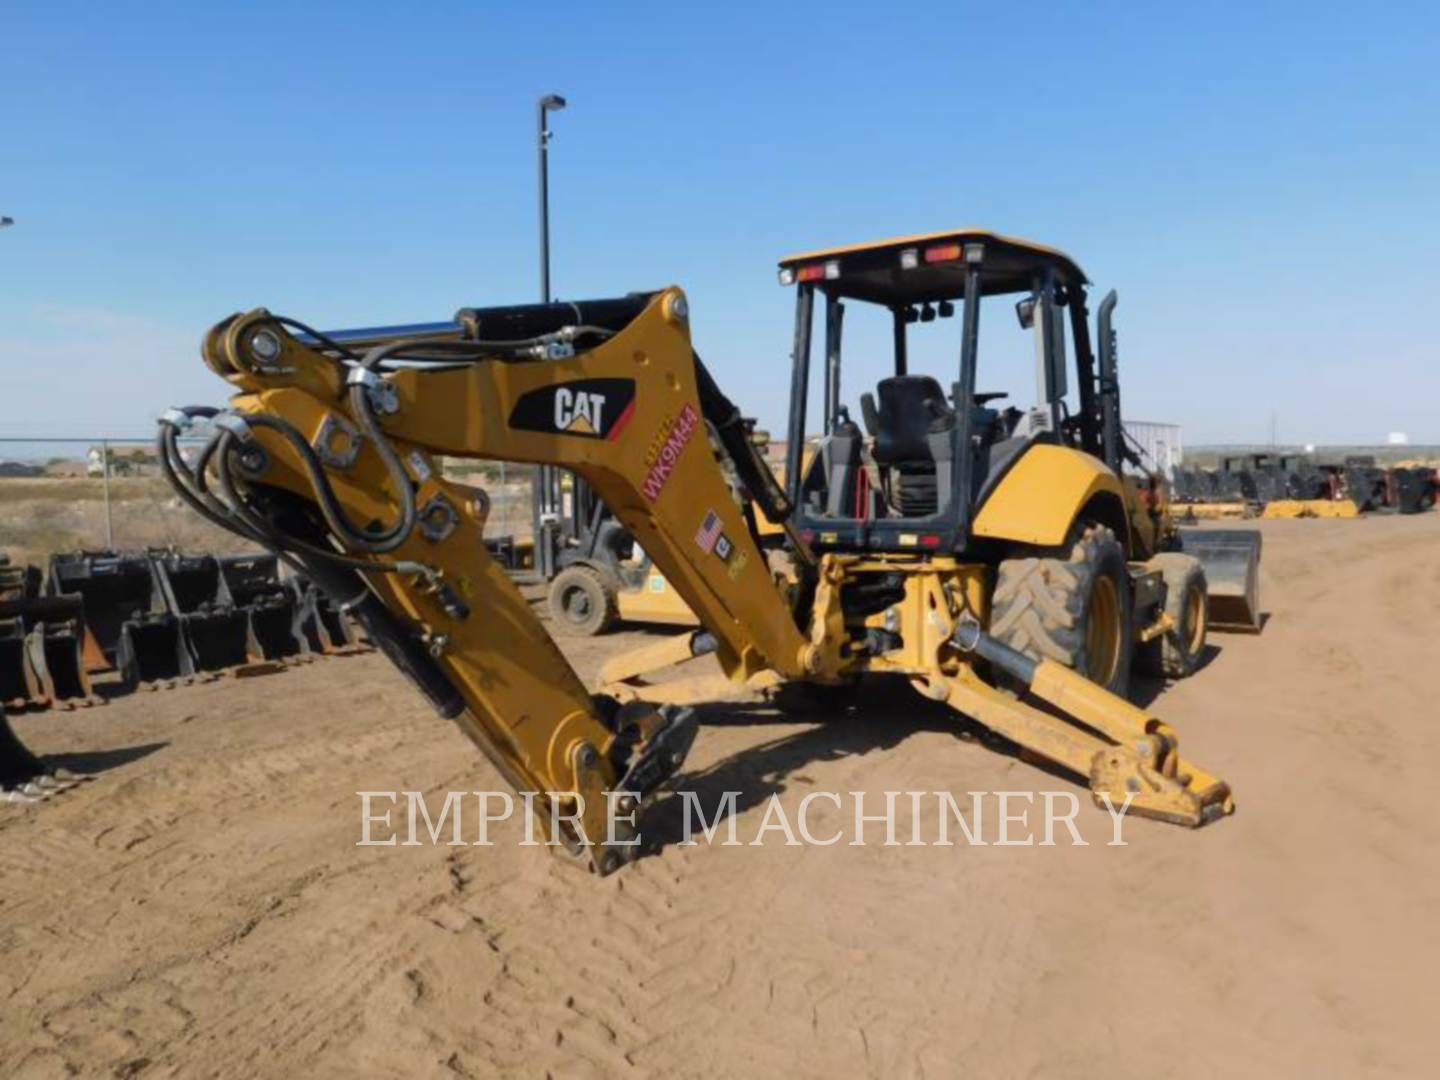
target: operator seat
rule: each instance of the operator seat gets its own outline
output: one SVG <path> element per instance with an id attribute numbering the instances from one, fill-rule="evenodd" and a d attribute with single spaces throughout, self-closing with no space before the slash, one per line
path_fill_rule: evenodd
<path id="1" fill-rule="evenodd" d="M 888 497 L 894 511 L 901 517 L 925 517 L 939 512 L 942 496 L 949 501 L 955 415 L 938 383 L 933 377 L 905 375 L 886 378 L 877 383 L 879 406 L 869 392 L 861 396 L 862 416 L 873 441 L 872 456 L 882 468 L 889 467 Z"/>

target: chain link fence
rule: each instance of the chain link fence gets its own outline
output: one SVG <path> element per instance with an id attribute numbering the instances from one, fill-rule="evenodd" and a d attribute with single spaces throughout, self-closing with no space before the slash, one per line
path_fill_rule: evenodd
<path id="1" fill-rule="evenodd" d="M 0 438 L 0 550 L 11 562 L 44 565 L 50 554 L 61 552 L 163 548 L 219 554 L 240 553 L 252 545 L 204 520 L 176 497 L 161 472 L 152 439 L 126 438 L 75 439 L 61 438 Z M 442 469 L 447 478 L 485 489 L 492 505 L 485 531 L 487 537 L 512 536 L 518 541 L 529 539 L 532 529 L 531 504 L 536 467 L 445 458 Z M 201 442 L 181 440 L 182 454 L 196 451 Z"/>

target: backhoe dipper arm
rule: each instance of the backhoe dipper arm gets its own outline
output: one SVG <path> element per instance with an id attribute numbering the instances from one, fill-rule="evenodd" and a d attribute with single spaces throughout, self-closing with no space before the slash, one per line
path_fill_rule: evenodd
<path id="1" fill-rule="evenodd" d="M 570 468 L 589 482 L 711 632 L 722 668 L 737 681 L 769 669 L 790 676 L 833 674 L 839 666 L 838 646 L 807 638 L 749 529 L 731 478 L 753 473 L 753 461 L 727 471 L 720 462 L 740 448 L 715 404 L 728 405 L 705 378 L 691 347 L 684 294 L 674 287 L 646 297 L 464 312 L 453 323 L 322 335 L 261 310 L 230 318 L 210 331 L 203 349 L 207 364 L 241 390 L 227 410 L 174 411 L 162 420 L 162 460 L 181 494 L 206 517 L 287 555 L 365 624 L 372 638 L 420 686 L 444 717 L 454 718 L 520 792 L 551 793 L 537 811 L 550 836 L 605 873 L 634 853 L 628 836 L 608 836 L 607 824 L 629 813 L 607 806 L 608 791 L 652 792 L 679 766 L 695 734 L 688 712 L 592 698 L 502 568 L 488 555 L 482 536 L 488 500 L 480 490 L 442 478 L 436 455 L 554 464 Z M 180 459 L 175 437 L 197 419 L 213 433 L 192 468 Z"/>

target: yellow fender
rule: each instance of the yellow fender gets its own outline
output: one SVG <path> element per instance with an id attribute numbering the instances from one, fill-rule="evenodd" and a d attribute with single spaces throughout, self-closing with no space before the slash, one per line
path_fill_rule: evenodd
<path id="1" fill-rule="evenodd" d="M 1119 479 L 1099 460 L 1079 450 L 1048 444 L 1036 444 L 1027 449 L 981 504 L 972 528 L 974 536 L 1051 547 L 1064 544 L 1077 517 L 1090 502 L 1099 497 L 1104 508 L 1100 518 L 1129 549 L 1129 530 L 1123 490 Z"/>

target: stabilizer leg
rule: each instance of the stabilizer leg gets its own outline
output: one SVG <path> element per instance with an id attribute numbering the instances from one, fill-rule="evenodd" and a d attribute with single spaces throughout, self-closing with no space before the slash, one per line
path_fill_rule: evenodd
<path id="1" fill-rule="evenodd" d="M 1095 800 L 1119 807 L 1130 799 L 1130 812 L 1194 827 L 1234 812 L 1234 800 L 1227 783 L 1180 759 L 1177 736 L 1166 724 L 1063 666 L 1048 660 L 1034 661 L 984 633 L 974 621 L 962 623 L 953 640 L 963 651 L 977 654 L 1025 684 L 1036 697 L 1079 722 L 1082 727 L 1042 711 L 986 684 L 968 668 L 945 684 L 950 704 L 1021 746 L 1088 779 Z"/>

